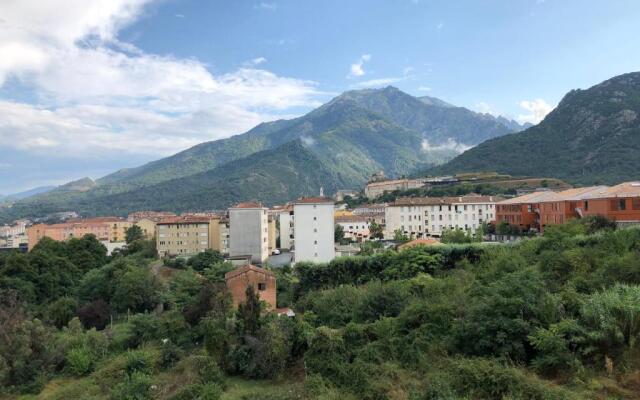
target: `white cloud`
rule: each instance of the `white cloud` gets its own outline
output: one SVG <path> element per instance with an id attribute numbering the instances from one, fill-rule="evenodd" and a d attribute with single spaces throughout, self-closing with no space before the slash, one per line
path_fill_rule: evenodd
<path id="1" fill-rule="evenodd" d="M 430 92 L 432 89 L 431 87 L 425 86 L 419 86 L 418 89 L 420 91 Z"/>
<path id="2" fill-rule="evenodd" d="M 367 88 L 387 86 L 389 85 L 403 80 L 403 78 L 393 77 L 385 78 L 373 79 L 360 82 L 350 85 L 351 87 L 358 88 Z"/>
<path id="3" fill-rule="evenodd" d="M 524 100 L 518 104 L 523 108 L 530 112 L 527 114 L 520 114 L 517 118 L 518 122 L 522 124 L 528 122 L 534 124 L 536 124 L 543 120 L 546 115 L 552 111 L 554 107 L 548 104 L 545 100 L 541 99 L 530 100 L 532 101 Z"/>
<path id="4" fill-rule="evenodd" d="M 457 142 L 454 138 L 448 138 L 446 142 L 436 145 L 431 145 L 427 139 L 423 139 L 421 146 L 423 151 L 427 152 L 440 151 L 453 151 L 457 153 L 462 153 L 467 150 L 473 147 L 472 146 Z"/>
<path id="5" fill-rule="evenodd" d="M 445 25 L 445 24 L 441 22 L 442 23 L 437 24 L 436 28 L 437 30 L 441 30 Z"/>
<path id="6" fill-rule="evenodd" d="M 118 40 L 118 31 L 141 15 L 148 0 L 62 0 L 54 2 L 34 0 L 22 0 L 18 2 L 0 2 L 0 87 L 10 78 L 17 79 L 34 92 L 39 104 L 26 104 L 0 100 L 0 140 L 2 147 L 34 151 L 54 151 L 60 154 L 86 154 L 88 158 L 106 151 L 167 155 L 206 140 L 218 139 L 242 132 L 260 122 L 286 115 L 289 108 L 317 106 L 319 93 L 314 82 L 280 76 L 257 67 L 267 60 L 261 56 L 240 69 L 215 76 L 201 61 L 146 53 L 133 45 Z"/>
<path id="7" fill-rule="evenodd" d="M 483 101 L 479 101 L 481 102 L 476 103 L 474 107 L 474 110 L 480 113 L 492 115 L 496 117 L 500 115 L 495 111 L 491 105 Z"/>
<path id="8" fill-rule="evenodd" d="M 185 18 L 185 15 L 183 14 L 178 13 L 174 15 L 176 18 Z"/>
<path id="9" fill-rule="evenodd" d="M 273 2 L 260 2 L 254 6 L 254 9 L 271 10 L 276 10 L 277 8 L 277 4 Z"/>
<path id="10" fill-rule="evenodd" d="M 257 57 L 243 63 L 244 66 L 250 66 L 248 67 L 255 66 L 268 62 L 266 61 L 268 60 L 264 57 Z"/>
<path id="11" fill-rule="evenodd" d="M 355 77 L 359 77 L 365 75 L 365 72 L 363 67 L 365 63 L 369 61 L 371 59 L 371 55 L 367 54 L 363 54 L 358 60 L 355 64 L 351 64 L 350 71 L 350 76 Z"/>

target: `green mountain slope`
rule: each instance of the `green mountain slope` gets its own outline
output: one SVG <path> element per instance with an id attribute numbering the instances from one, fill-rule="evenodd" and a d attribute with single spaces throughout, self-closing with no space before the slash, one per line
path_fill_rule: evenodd
<path id="1" fill-rule="evenodd" d="M 57 197 L 48 202 L 27 201 L 15 204 L 11 209 L 11 215 L 34 216 L 64 210 L 73 209 L 86 216 L 103 215 L 123 215 L 136 210 L 149 209 L 182 211 L 223 209 L 241 200 L 259 200 L 269 204 L 281 203 L 305 195 L 317 194 L 322 185 L 330 193 L 345 184 L 321 160 L 300 141 L 296 139 L 277 148 L 255 153 L 246 158 L 225 164 L 209 171 L 133 190 L 128 192 L 109 195 L 98 195 L 94 192 L 87 192 L 73 198 Z"/>
<path id="2" fill-rule="evenodd" d="M 541 123 L 522 132 L 490 140 L 462 154 L 446 164 L 431 171 L 435 173 L 450 173 L 487 170 L 519 176 L 548 176 L 583 184 L 612 183 L 640 178 L 640 73 L 636 72 L 615 77 L 585 90 L 573 90 L 566 95 L 555 110 L 550 113 Z"/>

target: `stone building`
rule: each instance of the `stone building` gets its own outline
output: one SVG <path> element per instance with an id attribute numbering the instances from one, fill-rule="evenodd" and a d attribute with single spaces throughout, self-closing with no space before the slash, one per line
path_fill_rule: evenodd
<path id="1" fill-rule="evenodd" d="M 269 305 L 269 309 L 273 311 L 277 309 L 276 296 L 276 279 L 274 273 L 268 270 L 252 265 L 249 264 L 239 267 L 225 274 L 226 285 L 232 297 L 234 307 L 238 307 L 238 305 L 246 301 L 246 291 L 248 286 L 252 286 L 255 292 L 259 294 L 260 300 L 264 301 Z"/>

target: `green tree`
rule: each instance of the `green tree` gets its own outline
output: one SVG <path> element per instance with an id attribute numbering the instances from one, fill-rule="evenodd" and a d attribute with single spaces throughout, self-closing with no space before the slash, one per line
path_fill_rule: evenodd
<path id="1" fill-rule="evenodd" d="M 141 240 L 144 238 L 144 234 L 141 228 L 137 225 L 133 225 L 125 231 L 125 240 L 128 245 L 136 241 Z"/>
<path id="2" fill-rule="evenodd" d="M 334 230 L 334 242 L 336 243 L 341 243 L 345 236 L 344 229 L 340 224 L 336 224 Z"/>
<path id="3" fill-rule="evenodd" d="M 408 242 L 409 241 L 409 237 L 403 233 L 401 229 L 398 229 L 394 231 L 394 241 L 402 243 L 404 242 Z"/>
<path id="4" fill-rule="evenodd" d="M 224 262 L 224 258 L 220 252 L 216 250 L 208 249 L 203 252 L 193 256 L 187 261 L 187 265 L 191 267 L 197 271 L 202 271 L 206 269 L 206 268 L 210 268 L 217 264 Z"/>
<path id="5" fill-rule="evenodd" d="M 474 240 L 469 231 L 466 231 L 458 227 L 454 229 L 447 229 L 443 231 L 441 238 L 441 243 L 455 243 L 459 244 L 466 243 L 470 243 Z"/>
<path id="6" fill-rule="evenodd" d="M 113 297 L 111 301 L 114 308 L 118 311 L 123 312 L 129 310 L 133 312 L 140 312 L 151 311 L 161 300 L 162 285 L 158 278 L 147 268 L 136 267 L 132 267 L 117 279 L 116 286 Z"/>
<path id="7" fill-rule="evenodd" d="M 245 302 L 240 304 L 238 308 L 238 316 L 241 323 L 242 329 L 244 332 L 255 336 L 260 328 L 261 322 L 260 316 L 262 309 L 262 304 L 259 298 L 259 294 L 254 290 L 253 285 L 248 285 L 245 292 L 246 296 Z"/>
<path id="8" fill-rule="evenodd" d="M 383 237 L 383 231 L 382 226 L 374 221 L 372 221 L 369 227 L 370 237 L 372 239 L 382 239 Z"/>

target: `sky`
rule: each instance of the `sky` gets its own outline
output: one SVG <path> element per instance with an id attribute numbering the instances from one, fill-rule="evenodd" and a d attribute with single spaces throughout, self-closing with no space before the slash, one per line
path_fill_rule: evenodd
<path id="1" fill-rule="evenodd" d="M 456 105 L 525 122 L 537 123 L 573 88 L 587 88 L 613 76 L 640 69 L 640 2 L 633 0 L 312 0 L 1 0 L 0 5 L 0 194 L 8 194 L 43 185 L 56 185 L 87 176 L 95 179 L 122 168 L 134 167 L 204 142 L 240 134 L 263 121 L 300 116 L 346 90 L 393 85 L 412 95 L 437 97 Z"/>

